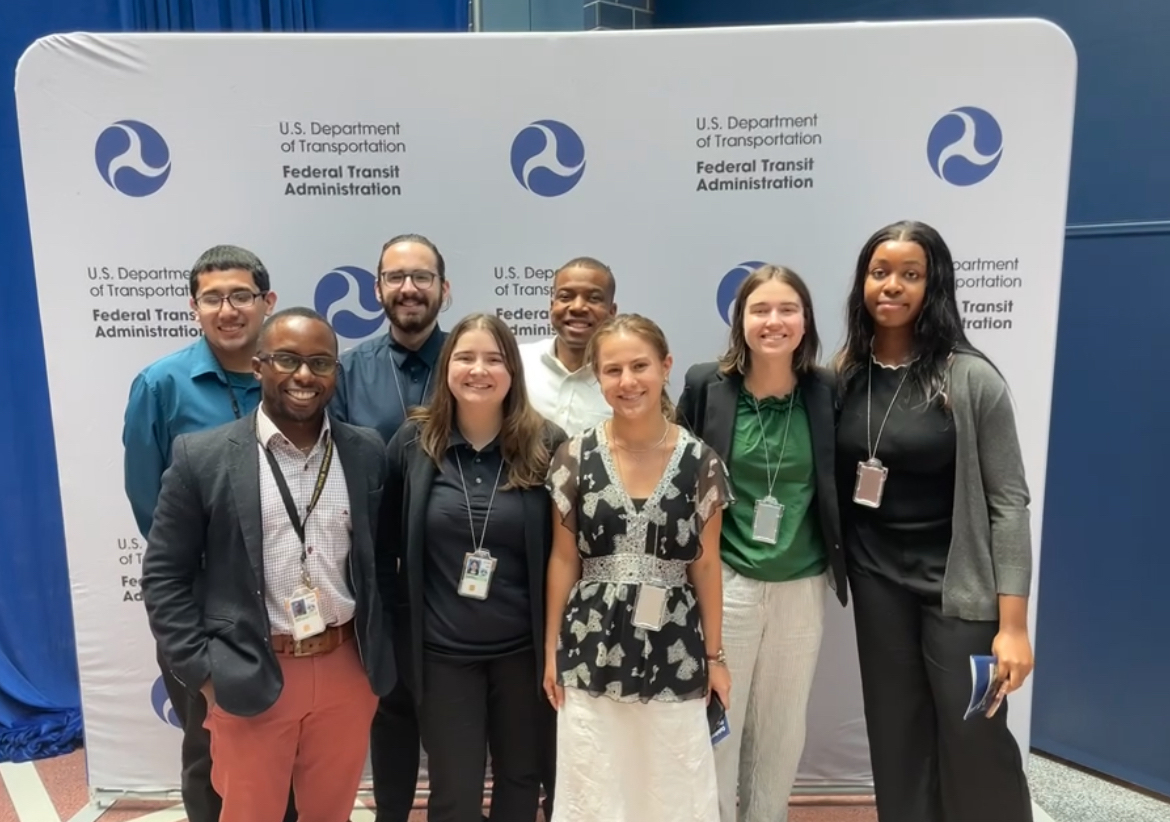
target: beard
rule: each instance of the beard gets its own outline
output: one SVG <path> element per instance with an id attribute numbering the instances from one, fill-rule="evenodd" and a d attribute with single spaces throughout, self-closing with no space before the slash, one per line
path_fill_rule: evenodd
<path id="1" fill-rule="evenodd" d="M 404 301 L 401 297 L 395 299 L 390 303 L 384 305 L 385 312 L 392 326 L 408 333 L 416 333 L 424 330 L 434 322 L 439 313 L 441 300 L 436 297 L 432 300 L 424 296 Z"/>

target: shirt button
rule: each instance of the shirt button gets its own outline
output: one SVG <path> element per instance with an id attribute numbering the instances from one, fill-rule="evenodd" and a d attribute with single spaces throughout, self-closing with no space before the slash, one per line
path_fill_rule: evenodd
<path id="1" fill-rule="evenodd" d="M 309 546 L 308 548 L 307 546 L 306 553 L 308 554 L 312 554 L 313 552 L 313 547 Z"/>
<path id="2" fill-rule="evenodd" d="M 477 476 L 476 481 L 477 482 L 475 483 L 480 484 L 482 483 L 482 478 L 478 478 Z"/>

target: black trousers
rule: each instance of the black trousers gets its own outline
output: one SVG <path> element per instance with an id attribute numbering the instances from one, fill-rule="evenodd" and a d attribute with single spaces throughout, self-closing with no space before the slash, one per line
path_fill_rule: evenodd
<path id="1" fill-rule="evenodd" d="M 541 780 L 546 770 L 548 714 L 551 710 L 537 688 L 535 653 L 528 651 L 486 661 L 465 661 L 458 658 L 426 654 L 424 658 L 424 690 L 419 717 L 423 744 L 427 752 L 431 791 L 428 807 L 428 822 L 481 822 L 487 753 L 490 747 L 493 782 L 490 822 L 533 822 L 537 813 Z"/>
<path id="2" fill-rule="evenodd" d="M 211 785 L 211 770 L 210 733 L 204 728 L 207 712 L 206 700 L 199 691 L 192 692 L 177 680 L 162 656 L 161 650 L 156 649 L 156 656 L 166 691 L 182 727 L 183 737 L 181 748 L 181 793 L 189 822 L 218 822 L 222 807 L 222 799 Z M 290 794 L 284 822 L 297 822 L 295 801 L 290 784 Z"/>
<path id="3" fill-rule="evenodd" d="M 391 693 L 381 699 L 372 724 L 370 754 L 377 822 L 408 822 L 417 791 L 420 762 L 420 736 L 414 698 L 407 685 L 408 676 L 405 669 L 400 669 L 398 681 Z"/>
<path id="4" fill-rule="evenodd" d="M 999 623 L 970 621 L 943 616 L 940 607 L 886 579 L 852 571 L 850 575 L 867 727 L 874 778 L 879 822 L 1032 822 L 1032 806 L 1018 744 L 1007 727 L 1007 701 L 992 718 L 962 719 L 971 695 L 970 654 L 989 654 Z"/>

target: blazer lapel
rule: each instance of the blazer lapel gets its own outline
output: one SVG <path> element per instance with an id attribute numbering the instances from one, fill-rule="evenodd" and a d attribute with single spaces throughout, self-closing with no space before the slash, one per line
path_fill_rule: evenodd
<path id="1" fill-rule="evenodd" d="M 702 434 L 702 438 L 720 457 L 726 463 L 729 459 L 734 433 L 736 409 L 741 382 L 741 378 L 722 375 L 717 375 L 709 385 L 706 398 L 705 421 Z"/>
<path id="2" fill-rule="evenodd" d="M 335 457 L 339 462 L 344 472 L 349 500 L 350 521 L 354 524 L 353 535 L 368 534 L 365 524 L 370 522 L 370 513 L 368 509 L 368 494 L 375 489 L 367 473 L 364 461 L 348 431 L 334 424 L 329 428 L 334 441 Z"/>
<path id="3" fill-rule="evenodd" d="M 834 410 L 832 406 L 832 397 L 828 387 L 811 374 L 801 382 L 806 405 L 816 466 L 826 466 L 826 470 L 835 470 L 834 461 L 835 447 Z"/>
<path id="4" fill-rule="evenodd" d="M 407 533 L 412 536 L 405 547 L 405 558 L 407 569 L 407 577 L 410 582 L 411 613 L 421 614 L 423 589 L 424 543 L 426 508 L 437 467 L 429 456 L 419 447 L 413 447 L 408 450 L 410 457 L 407 465 L 406 500 Z M 421 618 L 412 620 L 415 626 L 421 625 Z"/>
<path id="5" fill-rule="evenodd" d="M 546 529 L 540 526 L 545 515 L 540 502 L 540 496 L 546 493 L 541 487 L 531 489 L 526 489 L 521 492 L 525 527 L 526 556 L 534 604 L 538 598 L 542 600 L 543 584 L 547 559 L 547 553 L 552 547 L 546 543 Z M 548 516 L 551 522 L 551 512 Z"/>
<path id="6" fill-rule="evenodd" d="M 229 473 L 231 487 L 246 551 L 257 580 L 264 580 L 263 549 L 263 532 L 260 505 L 260 489 L 259 458 L 252 414 L 240 421 L 246 425 L 236 425 L 227 437 L 234 446 L 230 455 L 231 466 Z"/>

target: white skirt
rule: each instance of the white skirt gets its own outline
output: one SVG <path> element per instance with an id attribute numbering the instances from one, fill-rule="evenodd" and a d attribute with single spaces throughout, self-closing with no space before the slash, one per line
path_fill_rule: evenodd
<path id="1" fill-rule="evenodd" d="M 678 702 L 624 703 L 602 696 L 594 697 L 576 688 L 565 688 L 565 701 L 557 717 L 557 759 L 554 813 L 551 822 L 719 822 L 715 763 L 703 698 Z"/>

